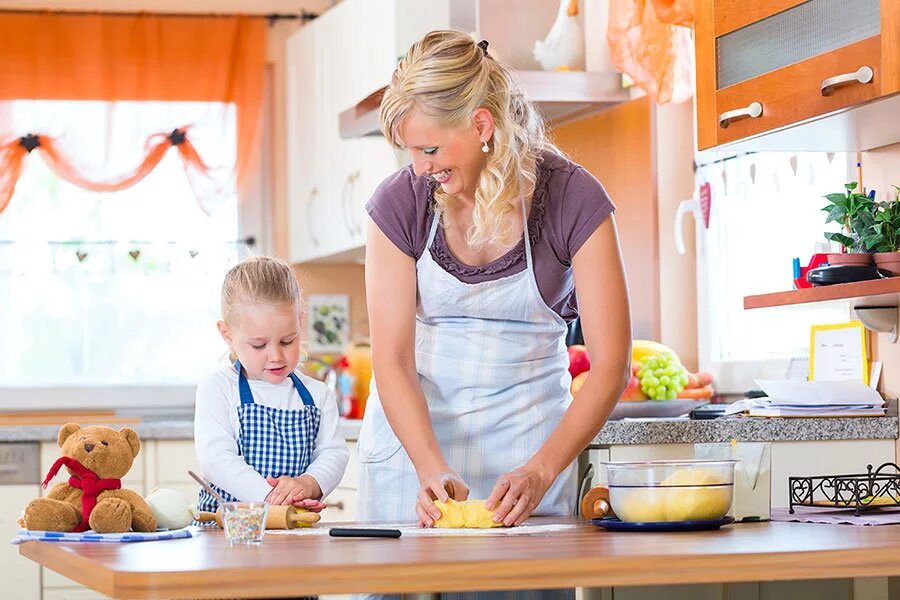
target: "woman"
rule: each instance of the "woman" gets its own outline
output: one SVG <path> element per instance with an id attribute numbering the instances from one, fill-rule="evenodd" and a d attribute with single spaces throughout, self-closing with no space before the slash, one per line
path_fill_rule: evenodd
<path id="1" fill-rule="evenodd" d="M 392 145 L 410 150 L 413 163 L 385 180 L 369 202 L 366 282 L 375 376 L 358 445 L 361 466 L 360 519 L 393 521 L 417 518 L 427 528 L 440 516 L 433 500 L 484 498 L 496 521 L 516 526 L 532 515 L 571 515 L 577 498 L 573 461 L 602 427 L 628 380 L 631 332 L 627 290 L 611 202 L 597 179 L 564 157 L 546 138 L 542 121 L 511 80 L 509 70 L 487 53 L 487 42 L 476 43 L 460 32 L 435 30 L 413 45 L 396 70 L 381 102 L 381 129 Z M 565 323 L 579 315 L 592 362 L 591 375 L 574 401 L 570 395 Z"/>

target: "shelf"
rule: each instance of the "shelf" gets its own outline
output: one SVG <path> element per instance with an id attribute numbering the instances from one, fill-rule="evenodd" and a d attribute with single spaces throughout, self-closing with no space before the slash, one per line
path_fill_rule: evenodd
<path id="1" fill-rule="evenodd" d="M 895 307 L 900 305 L 900 276 L 886 279 L 849 283 L 749 296 L 744 297 L 744 310 L 753 309 L 849 299 L 852 307 Z"/>
<path id="2" fill-rule="evenodd" d="M 898 321 L 898 306 L 900 306 L 900 276 L 887 279 L 857 282 L 744 297 L 744 310 L 751 309 L 804 304 L 841 300 L 848 300 L 857 318 L 870 330 L 890 334 L 890 341 L 895 344 L 900 336 L 900 321 Z"/>

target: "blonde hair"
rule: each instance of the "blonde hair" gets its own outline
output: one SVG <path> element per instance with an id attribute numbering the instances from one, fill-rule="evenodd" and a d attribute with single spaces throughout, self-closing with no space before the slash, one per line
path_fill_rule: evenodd
<path id="1" fill-rule="evenodd" d="M 449 30 L 431 31 L 411 46 L 395 71 L 382 99 L 380 114 L 382 133 L 396 147 L 404 147 L 398 132 L 405 118 L 414 110 L 420 110 L 446 127 L 464 127 L 470 123 L 474 110 L 484 107 L 492 114 L 495 126 L 484 168 L 478 178 L 473 213 L 473 224 L 467 233 L 467 241 L 474 246 L 496 243 L 506 246 L 514 241 L 512 215 L 518 211 L 520 197 L 532 197 L 537 179 L 537 165 L 540 152 L 546 150 L 563 155 L 548 138 L 543 120 L 512 79 L 509 68 L 489 55 L 466 34 Z M 451 198 L 438 187 L 435 191 L 435 202 L 443 209 Z"/>
<path id="2" fill-rule="evenodd" d="M 232 323 L 236 312 L 240 307 L 250 305 L 292 306 L 299 316 L 302 310 L 302 299 L 298 282 L 294 273 L 288 263 L 278 258 L 258 256 L 245 259 L 228 271 L 223 282 L 221 294 L 222 319 L 227 323 Z"/>

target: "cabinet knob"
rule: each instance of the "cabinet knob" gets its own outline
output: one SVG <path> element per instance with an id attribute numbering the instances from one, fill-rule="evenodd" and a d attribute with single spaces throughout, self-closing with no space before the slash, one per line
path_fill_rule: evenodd
<path id="1" fill-rule="evenodd" d="M 731 121 L 737 119 L 745 117 L 755 118 L 760 117 L 763 113 L 763 107 L 761 103 L 757 102 L 753 102 L 746 107 L 723 112 L 719 117 L 719 125 L 722 129 L 727 128 Z"/>
<path id="2" fill-rule="evenodd" d="M 863 84 L 871 83 L 874 78 L 874 70 L 868 66 L 862 66 L 856 72 L 842 74 L 827 78 L 822 81 L 820 90 L 822 96 L 829 96 L 834 87 L 842 84 L 855 82 Z"/>
<path id="3" fill-rule="evenodd" d="M 338 510 L 343 510 L 344 508 L 344 503 L 343 501 L 339 501 L 337 502 L 327 502 L 325 503 L 326 507 L 330 508 L 334 508 Z"/>

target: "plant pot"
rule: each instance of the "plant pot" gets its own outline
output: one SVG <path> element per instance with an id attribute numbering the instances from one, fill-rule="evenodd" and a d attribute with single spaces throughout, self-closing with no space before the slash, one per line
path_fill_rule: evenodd
<path id="1" fill-rule="evenodd" d="M 874 254 L 875 263 L 878 268 L 888 271 L 894 276 L 900 276 L 900 252 L 881 252 Z"/>
<path id="2" fill-rule="evenodd" d="M 872 254 L 868 253 L 829 253 L 827 255 L 829 265 L 870 265 L 872 261 Z"/>

